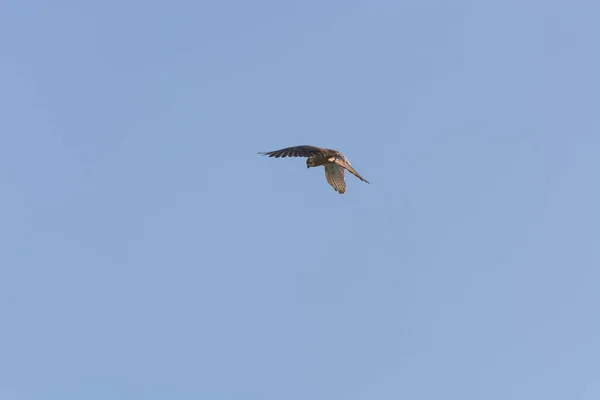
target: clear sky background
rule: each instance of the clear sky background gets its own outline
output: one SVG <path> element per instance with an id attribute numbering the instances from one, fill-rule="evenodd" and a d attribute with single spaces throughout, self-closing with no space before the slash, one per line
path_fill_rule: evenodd
<path id="1" fill-rule="evenodd" d="M 324 399 L 600 400 L 600 4 L 596 1 L 308 1 L 5 1 L 0 4 L 0 396 L 2 400 L 74 399 L 200 399 L 315 400 Z M 340 196 L 327 184 L 322 168 L 306 170 L 304 159 L 271 160 L 255 153 L 301 144 L 341 149 L 371 185 L 348 176 L 348 194 Z"/>

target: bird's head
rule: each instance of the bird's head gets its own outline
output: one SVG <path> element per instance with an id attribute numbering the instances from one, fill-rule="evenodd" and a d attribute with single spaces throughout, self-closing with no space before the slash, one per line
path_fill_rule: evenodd
<path id="1" fill-rule="evenodd" d="M 307 168 L 314 167 L 316 166 L 314 160 L 312 158 L 308 158 L 306 161 Z"/>

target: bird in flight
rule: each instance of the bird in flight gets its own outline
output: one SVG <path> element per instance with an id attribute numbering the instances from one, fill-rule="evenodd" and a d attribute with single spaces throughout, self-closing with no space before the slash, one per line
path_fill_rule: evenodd
<path id="1" fill-rule="evenodd" d="M 291 157 L 307 157 L 306 164 L 308 168 L 313 167 L 324 166 L 326 178 L 328 182 L 335 190 L 341 194 L 346 193 L 345 170 L 347 170 L 361 180 L 367 183 L 370 183 L 360 175 L 352 166 L 344 154 L 336 150 L 322 148 L 306 145 L 299 145 L 269 152 L 261 152 L 258 154 L 266 155 L 270 157 L 280 158 Z"/>

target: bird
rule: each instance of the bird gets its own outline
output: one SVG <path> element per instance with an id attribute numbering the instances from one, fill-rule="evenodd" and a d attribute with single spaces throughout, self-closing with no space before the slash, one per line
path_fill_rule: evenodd
<path id="1" fill-rule="evenodd" d="M 343 194 L 346 192 L 345 171 L 347 170 L 361 180 L 369 184 L 369 182 L 360 175 L 352 166 L 344 154 L 340 151 L 308 145 L 299 145 L 268 152 L 259 152 L 258 154 L 276 158 L 295 157 L 307 157 L 306 164 L 308 168 L 313 167 L 324 166 L 326 178 L 328 182 L 334 189 L 338 193 Z"/>

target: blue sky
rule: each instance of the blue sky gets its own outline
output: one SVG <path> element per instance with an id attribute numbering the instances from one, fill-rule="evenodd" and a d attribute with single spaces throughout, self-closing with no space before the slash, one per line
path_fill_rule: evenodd
<path id="1" fill-rule="evenodd" d="M 600 399 L 600 189 L 600 48 L 599 3 L 591 1 L 332 1 L 28 2 L 8 0 L 0 6 L 0 356 L 0 398 L 13 400 L 48 399 L 402 399 Z M 371 185 L 348 176 L 348 194 L 339 196 L 326 182 L 322 169 L 306 169 L 303 159 L 270 160 L 255 153 L 300 144 L 341 149 Z"/>

